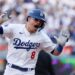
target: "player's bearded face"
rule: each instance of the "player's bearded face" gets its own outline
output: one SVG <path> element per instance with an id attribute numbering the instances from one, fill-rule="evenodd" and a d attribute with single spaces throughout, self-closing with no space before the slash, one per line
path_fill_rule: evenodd
<path id="1" fill-rule="evenodd" d="M 34 33 L 35 32 L 39 29 L 37 28 L 41 28 L 39 27 L 41 26 L 43 21 L 39 20 L 40 19 L 32 18 L 30 17 L 28 21 L 29 24 L 28 25 L 30 32 Z"/>

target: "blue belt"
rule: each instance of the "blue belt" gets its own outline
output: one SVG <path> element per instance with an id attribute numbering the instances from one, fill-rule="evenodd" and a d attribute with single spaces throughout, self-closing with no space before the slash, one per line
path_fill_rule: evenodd
<path id="1" fill-rule="evenodd" d="M 23 68 L 19 66 L 13 64 L 7 63 L 10 67 L 21 71 L 31 71 L 35 69 L 33 68 Z"/>

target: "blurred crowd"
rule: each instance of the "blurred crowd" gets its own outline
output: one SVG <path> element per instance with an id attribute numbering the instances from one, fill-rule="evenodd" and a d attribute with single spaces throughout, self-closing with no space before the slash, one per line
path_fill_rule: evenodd
<path id="1" fill-rule="evenodd" d="M 71 55 L 73 54 L 74 56 L 75 52 L 75 0 L 0 0 L 0 14 L 3 13 L 8 12 L 7 15 L 8 15 L 10 19 L 6 22 L 2 23 L 4 24 L 17 23 L 25 23 L 26 18 L 29 11 L 35 8 L 40 8 L 43 12 L 44 10 L 44 12 L 46 16 L 46 21 L 47 21 L 44 29 L 43 29 L 50 37 L 53 36 L 58 36 L 59 33 L 62 28 L 69 27 L 70 31 L 71 31 L 71 35 L 70 39 L 64 48 L 63 52 L 62 52 L 61 56 L 66 55 Z M 7 51 L 7 42 L 10 41 L 6 38 L 2 36 L 0 36 L 0 59 L 1 57 L 0 64 L 0 69 L 1 73 L 3 71 L 5 67 L 4 68 L 5 61 L 4 63 Z"/>

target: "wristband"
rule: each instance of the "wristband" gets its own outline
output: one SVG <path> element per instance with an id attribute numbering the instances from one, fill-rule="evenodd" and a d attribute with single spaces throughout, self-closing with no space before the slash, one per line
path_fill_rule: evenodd
<path id="1" fill-rule="evenodd" d="M 55 48 L 58 52 L 62 52 L 63 48 L 63 46 L 59 44 L 58 44 L 56 48 Z"/>

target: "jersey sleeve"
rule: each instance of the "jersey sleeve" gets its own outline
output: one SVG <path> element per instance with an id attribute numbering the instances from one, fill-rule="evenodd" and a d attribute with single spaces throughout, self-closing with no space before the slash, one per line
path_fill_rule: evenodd
<path id="1" fill-rule="evenodd" d="M 3 35 L 9 37 L 10 38 L 13 34 L 14 25 L 10 24 L 4 24 L 6 25 L 1 25 L 3 29 Z"/>
<path id="2" fill-rule="evenodd" d="M 45 36 L 44 34 L 42 44 L 42 49 L 46 51 L 46 52 L 50 52 L 54 50 L 56 46 L 56 44 L 55 44 L 51 41 L 50 36 L 49 38 L 46 34 Z"/>

